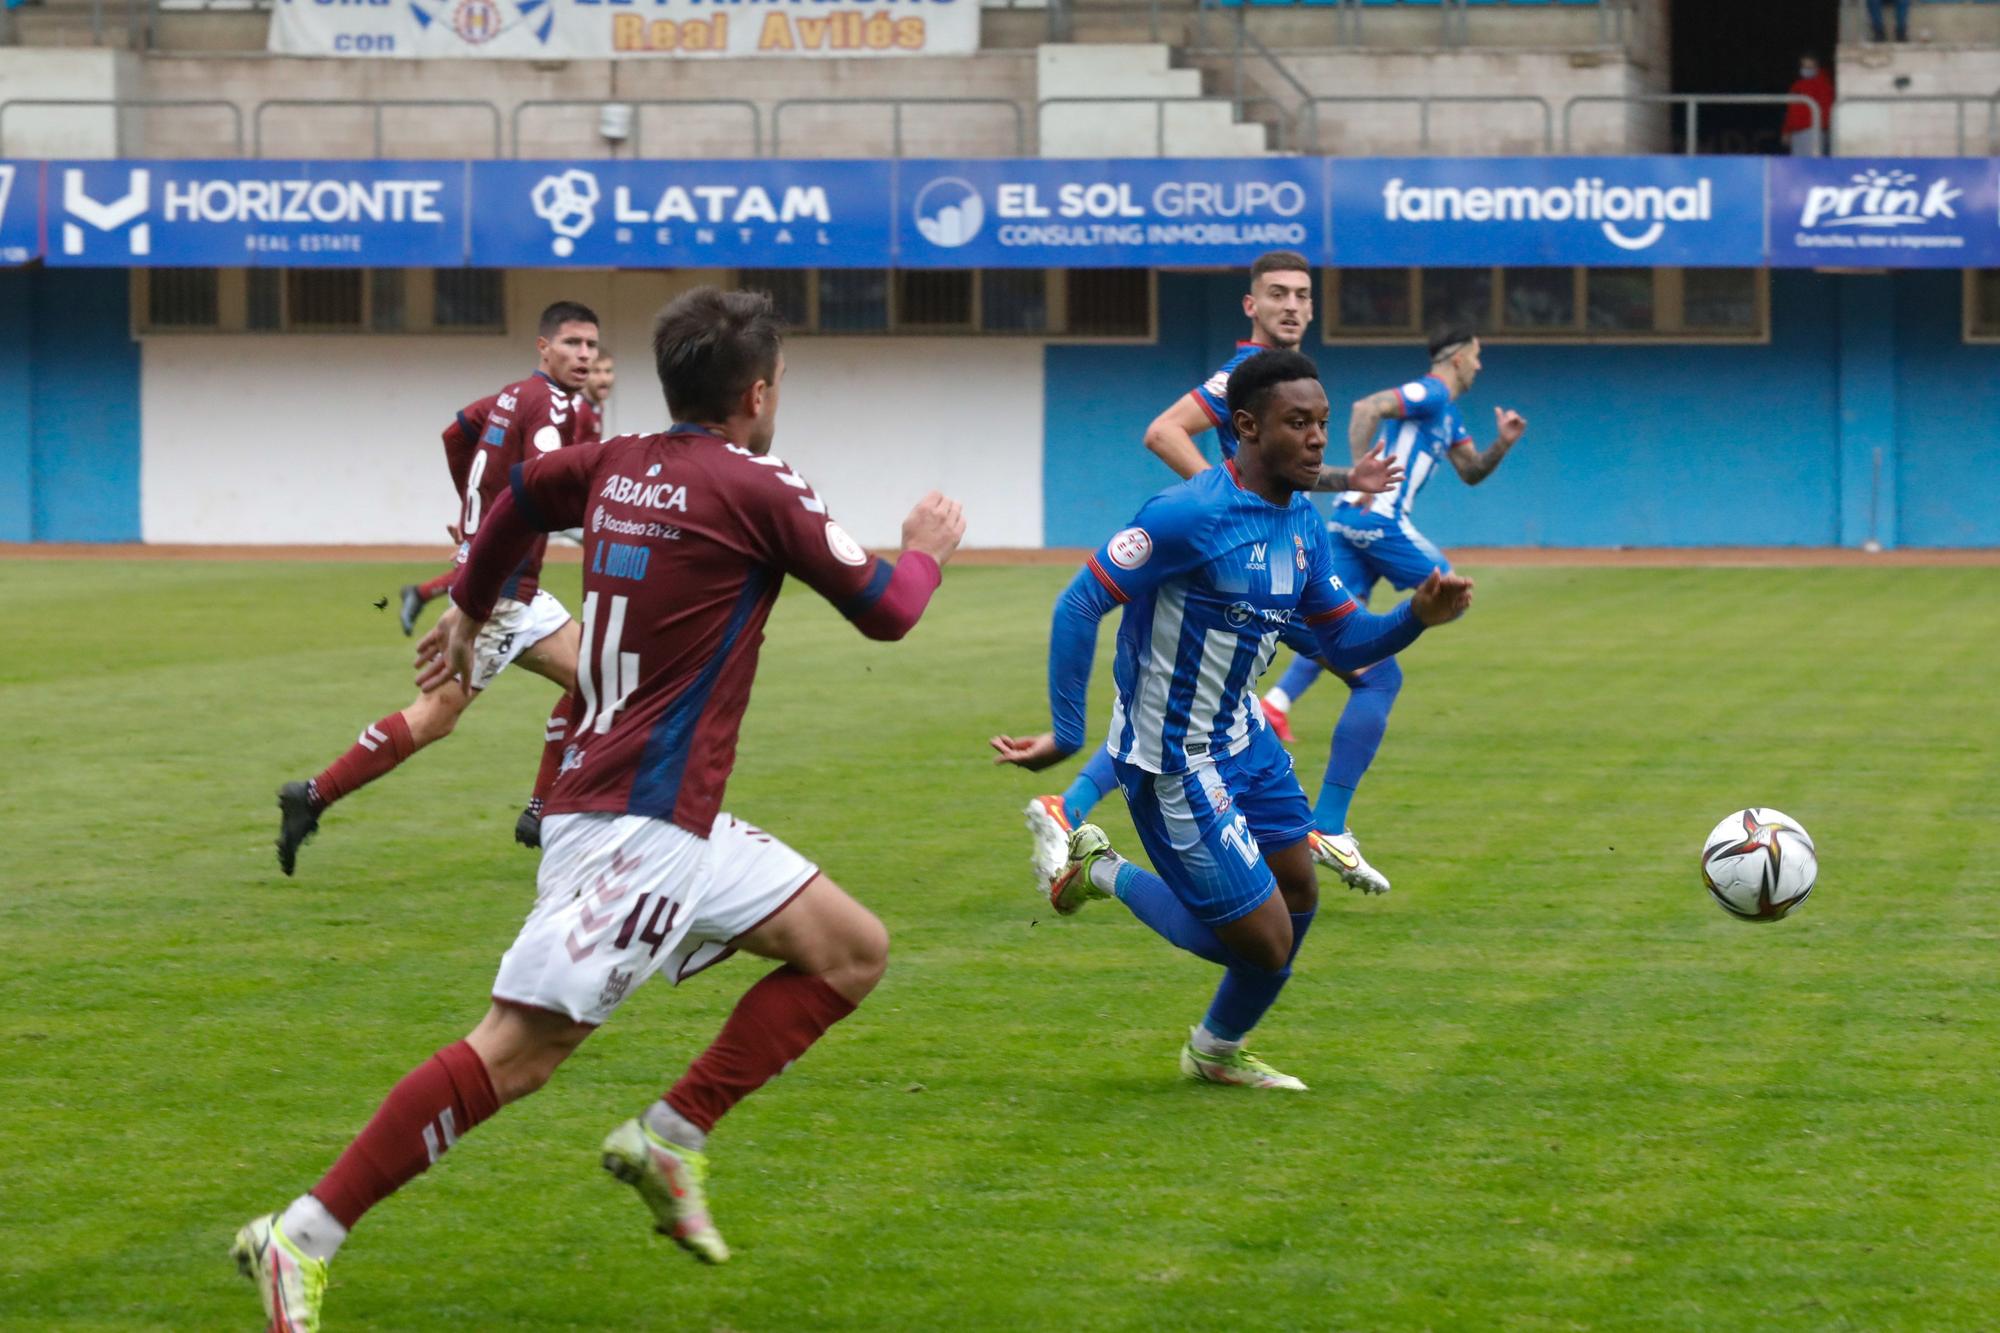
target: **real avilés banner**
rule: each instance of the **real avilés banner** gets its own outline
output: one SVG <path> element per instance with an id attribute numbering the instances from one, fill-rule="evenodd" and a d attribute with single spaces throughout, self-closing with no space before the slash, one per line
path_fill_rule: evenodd
<path id="1" fill-rule="evenodd" d="M 850 58 L 969 54 L 979 50 L 980 0 L 276 0 L 267 42 L 270 51 L 289 55 L 429 59 L 457 56 L 545 60 L 635 58 L 793 57 Z"/>
<path id="2" fill-rule="evenodd" d="M 1974 268 L 2000 266 L 2000 162 L 1993 159 L 1929 159 L 1785 158 L 1770 163 L 1770 263 L 1779 266 L 1830 266 Z"/>
<path id="3" fill-rule="evenodd" d="M 1646 266 L 1759 266 L 1764 258 L 1764 160 L 1758 157 L 1336 159 L 1331 161 L 1332 262 L 1345 266 L 1549 265 Z"/>
<path id="4" fill-rule="evenodd" d="M 668 162 L 499 162 L 474 164 L 472 195 L 471 263 L 484 267 L 886 267 L 892 262 L 888 206 L 892 193 L 892 165 L 886 161 L 764 160 Z"/>
<path id="5" fill-rule="evenodd" d="M 1314 264 L 1353 267 L 1525 265 L 1657 267 L 2000 267 L 2000 161 L 1990 159 L 1628 158 L 951 160 L 533 161 L 0 161 L 0 263 L 99 266 L 1002 268 L 1237 266 L 1272 248 L 1300 251 Z"/>
<path id="6" fill-rule="evenodd" d="M 1325 162 L 1311 158 L 1242 158 L 1230 159 L 1052 160 L 1044 159 L 912 160 L 899 163 L 895 258 L 901 267 L 1125 267 L 1158 264 L 1245 264 L 1262 252 L 1281 248 L 1319 257 L 1325 250 Z"/>
<path id="7" fill-rule="evenodd" d="M 42 166 L 39 162 L 0 161 L 0 267 L 25 264 L 38 256 L 41 248 L 38 235 L 41 216 L 40 189 Z"/>
<path id="8" fill-rule="evenodd" d="M 457 267 L 466 263 L 467 163 L 454 161 L 328 161 L 158 160 L 47 163 L 44 229 L 47 264 L 69 266 Z"/>

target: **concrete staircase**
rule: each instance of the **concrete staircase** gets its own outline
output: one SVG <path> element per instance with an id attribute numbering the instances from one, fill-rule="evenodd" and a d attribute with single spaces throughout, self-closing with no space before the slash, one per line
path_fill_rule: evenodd
<path id="1" fill-rule="evenodd" d="M 1271 151 L 1266 126 L 1239 120 L 1230 99 L 1206 95 L 1202 70 L 1174 67 L 1171 48 L 1163 43 L 1073 43 L 1038 47 L 1037 68 L 1040 153 L 1047 157 L 1252 156 Z"/>

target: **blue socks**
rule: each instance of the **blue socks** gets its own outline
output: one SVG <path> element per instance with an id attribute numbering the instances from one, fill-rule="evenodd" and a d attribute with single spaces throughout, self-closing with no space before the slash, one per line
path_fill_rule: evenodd
<path id="1" fill-rule="evenodd" d="M 1212 928 L 1196 919 L 1162 879 L 1126 860 L 1118 866 L 1115 894 L 1139 920 L 1177 947 L 1227 969 L 1203 1024 L 1212 1035 L 1228 1041 L 1240 1041 L 1266 1014 L 1291 975 L 1290 959 L 1295 959 L 1316 915 L 1313 911 L 1291 914 L 1293 945 L 1286 967 L 1275 972 L 1254 968 L 1233 958 Z"/>
<path id="2" fill-rule="evenodd" d="M 1338 835 L 1346 829 L 1348 812 L 1356 787 L 1375 757 L 1384 735 L 1389 715 L 1404 680 L 1399 666 L 1393 657 L 1371 666 L 1349 682 L 1351 693 L 1334 732 L 1329 761 L 1315 807 L 1315 824 L 1321 831 Z"/>
<path id="3" fill-rule="evenodd" d="M 1279 681 L 1277 688 L 1295 702 L 1319 679 L 1324 670 L 1319 661 L 1306 655 L 1301 654 L 1296 656 Z"/>
<path id="4" fill-rule="evenodd" d="M 1122 858 L 1117 871 L 1115 894 L 1138 919 L 1176 947 L 1221 966 L 1229 966 L 1230 955 L 1214 931 L 1195 917 L 1161 878 Z"/>
<path id="5" fill-rule="evenodd" d="M 1295 959 L 1315 916 L 1315 910 L 1290 915 L 1294 938 L 1291 953 L 1284 968 L 1272 973 L 1238 962 L 1229 967 L 1216 992 L 1203 1024 L 1209 1033 L 1226 1041 L 1241 1041 L 1258 1023 L 1276 1000 L 1291 974 L 1291 960 Z"/>
<path id="6" fill-rule="evenodd" d="M 1062 795 L 1065 815 L 1073 828 L 1085 821 L 1104 795 L 1117 787 L 1116 774 L 1108 748 L 1100 745 Z"/>

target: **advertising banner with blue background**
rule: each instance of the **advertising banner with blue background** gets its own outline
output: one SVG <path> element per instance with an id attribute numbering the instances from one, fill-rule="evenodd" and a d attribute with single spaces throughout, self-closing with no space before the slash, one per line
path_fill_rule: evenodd
<path id="1" fill-rule="evenodd" d="M 0 161 L 0 266 L 25 264 L 40 254 L 39 231 L 41 215 L 40 185 L 42 168 L 40 163 Z"/>
<path id="2" fill-rule="evenodd" d="M 466 163 L 413 161 L 327 162 L 157 160 L 47 163 L 46 263 L 61 266 L 353 266 L 416 267 L 459 266 L 465 262 Z"/>
<path id="3" fill-rule="evenodd" d="M 1297 250 L 1317 259 L 1325 253 L 1325 162 L 1319 159 L 1247 158 L 1243 159 L 999 160 L 912 160 L 899 163 L 900 192 L 896 210 L 897 262 L 902 267 L 1126 267 L 1153 264 L 1234 266 L 1271 249 Z"/>
<path id="4" fill-rule="evenodd" d="M 1930 159 L 1789 158 L 1772 160 L 1770 178 L 1770 262 L 1775 266 L 1830 266 L 1967 268 L 2000 266 L 2000 163 L 1993 159 Z"/>
<path id="5" fill-rule="evenodd" d="M 888 267 L 891 263 L 892 162 L 882 161 L 770 160 L 680 162 L 483 162 L 473 164 L 471 264 L 484 267 Z"/>
<path id="6" fill-rule="evenodd" d="M 1333 263 L 1344 266 L 1557 265 L 1616 266 L 1759 266 L 1764 258 L 1764 163 L 1762 158 L 1620 157 L 1568 158 L 1335 159 L 1331 162 Z"/>
<path id="7" fill-rule="evenodd" d="M 595 161 L 0 161 L 0 265 L 273 267 L 920 268 L 1235 267 L 1270 249 L 1300 250 L 1312 263 L 1352 267 L 1528 265 L 2000 268 L 2000 162 L 1993 159 L 1808 159 L 1634 157 L 1617 158 Z"/>

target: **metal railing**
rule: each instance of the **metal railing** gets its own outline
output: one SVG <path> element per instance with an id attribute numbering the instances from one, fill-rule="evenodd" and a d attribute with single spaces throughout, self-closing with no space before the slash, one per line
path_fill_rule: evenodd
<path id="1" fill-rule="evenodd" d="M 720 108 L 748 112 L 751 134 L 751 156 L 761 157 L 764 153 L 763 115 L 758 103 L 745 99 L 645 99 L 612 98 L 608 99 L 533 99 L 516 104 L 510 118 L 512 157 L 522 157 L 522 115 L 530 110 L 620 107 L 633 110 L 629 140 L 633 157 L 643 156 L 643 116 L 638 111 L 650 107 L 672 107 L 680 109 Z"/>
<path id="2" fill-rule="evenodd" d="M 1005 107 L 1012 117 L 1014 137 L 1014 156 L 1023 156 L 1027 150 L 1024 115 L 1020 104 L 1010 99 L 996 98 L 966 98 L 909 97 L 905 98 L 822 98 L 788 99 L 777 102 L 772 109 L 772 156 L 783 157 L 783 129 L 785 113 L 802 108 L 827 108 L 888 107 L 891 112 L 893 157 L 903 158 L 903 112 L 906 107 L 948 107 L 954 109 L 976 107 Z"/>
<path id="3" fill-rule="evenodd" d="M 1254 101 L 1269 101 L 1279 106 L 1280 118 L 1285 124 L 1285 141 L 1289 143 L 1295 124 L 1295 115 L 1266 95 L 1252 95 L 1245 92 L 1245 60 L 1257 60 L 1289 90 L 1303 108 L 1314 94 L 1249 27 L 1246 14 L 1240 6 L 1235 10 L 1230 43 L 1218 46 L 1211 38 L 1208 15 L 1217 7 L 1212 0 L 1203 0 L 1192 19 L 1192 37 L 1186 53 L 1191 57 L 1227 57 L 1230 62 L 1230 96 L 1241 117 L 1243 106 Z"/>
<path id="4" fill-rule="evenodd" d="M 1564 154 L 1573 150 L 1573 112 L 1580 105 L 1676 106 L 1684 108 L 1685 140 L 1681 152 L 1692 155 L 1698 152 L 1698 119 L 1700 106 L 1804 106 L 1809 110 L 1810 129 L 1824 131 L 1823 118 L 1818 104 L 1803 94 L 1667 94 L 1590 94 L 1573 96 L 1564 103 L 1561 119 L 1561 146 Z"/>
<path id="5" fill-rule="evenodd" d="M 1394 95 L 1356 95 L 1316 95 L 1308 98 L 1299 113 L 1299 120 L 1310 125 L 1310 138 L 1295 138 L 1289 145 L 1296 152 L 1321 153 L 1319 106 L 1326 105 L 1412 105 L 1417 106 L 1419 127 L 1418 152 L 1429 152 L 1431 148 L 1431 114 L 1433 105 L 1466 105 L 1489 106 L 1517 105 L 1539 107 L 1542 121 L 1542 153 L 1553 153 L 1555 148 L 1554 111 L 1549 99 L 1536 95 L 1416 94 Z"/>
<path id="6" fill-rule="evenodd" d="M 1269 107 L 1275 114 L 1275 123 L 1281 144 L 1291 141 L 1294 129 L 1293 118 L 1281 102 L 1269 97 L 1253 96 L 1237 99 L 1227 99 L 1197 95 L 1167 96 L 1056 97 L 1043 99 L 1037 104 L 1037 140 L 1046 144 L 1045 113 L 1052 106 L 1083 106 L 1106 107 L 1122 105 L 1152 105 L 1154 109 L 1155 156 L 1165 157 L 1167 107 L 1172 105 L 1211 104 L 1227 104 L 1232 108 L 1238 124 L 1249 123 L 1265 127 L 1263 122 L 1246 116 L 1251 107 Z"/>
<path id="7" fill-rule="evenodd" d="M 112 99 L 22 98 L 0 101 L 0 156 L 6 156 L 5 127 L 7 112 L 19 108 L 93 108 L 111 110 L 113 118 L 113 157 L 124 157 L 126 142 L 124 131 L 125 113 L 130 110 L 187 109 L 222 110 L 228 112 L 232 122 L 235 156 L 242 157 L 244 152 L 244 120 L 241 108 L 233 102 L 219 99 L 184 99 L 120 98 Z"/>
<path id="8" fill-rule="evenodd" d="M 1329 14 L 1332 20 L 1335 45 L 1358 45 L 1364 42 L 1368 11 L 1378 8 L 1361 0 L 1273 0 L 1197 0 L 1203 8 L 1251 9 L 1302 9 Z M 1504 13 L 1506 4 L 1487 7 L 1468 0 L 1432 0 L 1421 7 L 1435 13 L 1438 20 L 1438 44 L 1449 49 L 1470 45 L 1472 13 L 1475 8 Z M 1638 0 L 1598 0 L 1590 7 L 1595 11 L 1600 39 L 1606 45 L 1624 45 L 1636 26 L 1630 19 Z M 1535 5 L 1537 12 L 1548 13 L 1549 5 Z M 1156 9 L 1161 0 L 1152 0 Z"/>
<path id="9" fill-rule="evenodd" d="M 252 116 L 252 156 L 264 158 L 264 113 L 274 108 L 286 110 L 340 108 L 368 110 L 371 114 L 374 158 L 382 159 L 384 143 L 384 111 L 391 108 L 436 110 L 446 108 L 483 110 L 489 119 L 491 132 L 491 157 L 497 158 L 502 155 L 501 120 L 499 109 L 492 102 L 476 99 L 272 99 L 258 102 Z"/>
<path id="10" fill-rule="evenodd" d="M 1829 152 L 1836 155 L 1843 151 L 1841 126 L 1844 112 L 1856 107 L 1887 107 L 1901 109 L 1912 106 L 1949 105 L 1954 106 L 1956 138 L 1954 156 L 2000 154 L 2000 91 L 1990 95 L 1966 94 L 1909 94 L 1844 97 L 1836 99 L 1829 129 Z M 1975 152 L 1969 152 L 1967 112 L 1969 107 L 1982 105 L 1986 108 L 1985 144 Z"/>

